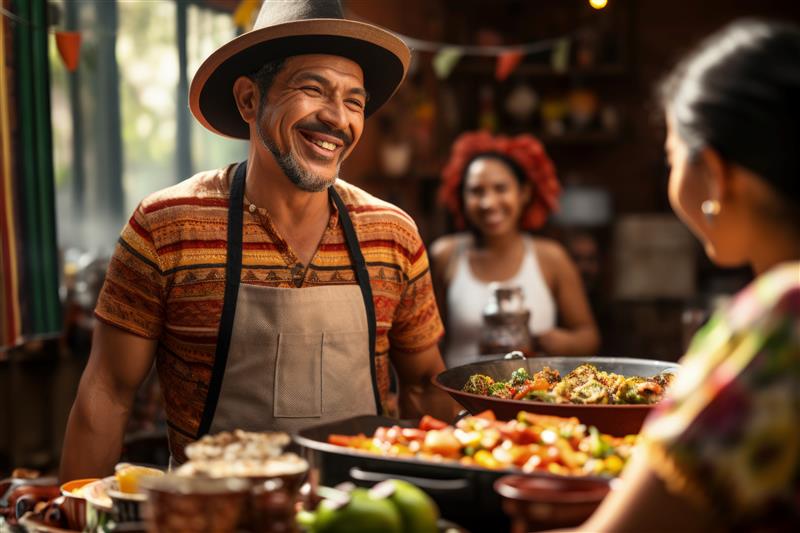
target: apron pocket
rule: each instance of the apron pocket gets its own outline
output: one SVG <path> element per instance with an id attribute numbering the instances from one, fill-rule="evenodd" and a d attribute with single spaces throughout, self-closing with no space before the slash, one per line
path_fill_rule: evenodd
<path id="1" fill-rule="evenodd" d="M 342 415 L 355 416 L 365 414 L 376 414 L 377 410 L 374 399 L 368 344 L 368 332 L 366 330 L 347 332 L 324 332 L 323 344 L 322 395 L 324 415 Z"/>
<path id="2" fill-rule="evenodd" d="M 322 413 L 322 396 L 321 392 L 322 368 L 322 355 L 323 337 L 321 333 L 313 334 L 296 334 L 280 333 L 278 337 L 274 387 L 274 417 L 293 418 L 320 417 Z"/>

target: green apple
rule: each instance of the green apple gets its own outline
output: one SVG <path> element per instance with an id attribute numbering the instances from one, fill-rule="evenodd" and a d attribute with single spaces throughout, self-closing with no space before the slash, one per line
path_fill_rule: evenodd
<path id="1" fill-rule="evenodd" d="M 437 533 L 438 508 L 433 500 L 425 492 L 409 482 L 393 479 L 381 483 L 372 488 L 373 493 L 381 493 L 388 494 L 388 498 L 398 509 L 402 518 L 403 528 L 404 533 Z M 381 487 L 384 485 L 391 485 L 393 490 Z"/>
<path id="2" fill-rule="evenodd" d="M 367 489 L 357 488 L 350 493 L 350 501 L 345 505 L 329 500 L 323 500 L 317 509 L 313 527 L 314 533 L 403 533 L 403 523 L 400 513 L 394 504 L 389 499 L 374 497 Z"/>

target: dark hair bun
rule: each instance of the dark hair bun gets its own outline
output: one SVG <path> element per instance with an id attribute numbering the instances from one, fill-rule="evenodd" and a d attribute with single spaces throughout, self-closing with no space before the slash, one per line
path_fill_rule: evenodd
<path id="1" fill-rule="evenodd" d="M 733 22 L 704 41 L 697 50 L 680 63 L 662 86 L 664 103 L 674 120 L 678 133 L 694 152 L 707 145 L 718 151 L 723 158 L 750 170 L 768 181 L 775 189 L 795 202 L 800 202 L 800 78 L 800 28 L 790 24 L 751 20 Z"/>

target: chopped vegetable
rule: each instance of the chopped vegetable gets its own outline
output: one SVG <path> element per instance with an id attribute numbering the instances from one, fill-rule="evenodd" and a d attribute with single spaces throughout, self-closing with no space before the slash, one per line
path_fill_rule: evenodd
<path id="1" fill-rule="evenodd" d="M 619 438 L 599 433 L 596 428 L 582 425 L 577 418 L 566 418 L 536 414 L 522 411 L 512 421 L 497 421 L 491 410 L 476 415 L 464 417 L 453 427 L 431 417 L 422 418 L 418 428 L 378 427 L 373 436 L 357 435 L 329 435 L 329 442 L 366 452 L 393 457 L 411 457 L 434 461 L 457 461 L 462 465 L 496 469 L 510 469 L 519 468 L 527 472 L 542 471 L 563 475 L 596 475 L 615 476 L 620 473 L 636 442 L 636 435 Z"/>
<path id="2" fill-rule="evenodd" d="M 489 396 L 507 399 L 511 399 L 514 395 L 514 391 L 513 387 L 508 384 L 504 382 L 496 382 L 490 386 L 489 391 Z"/>
<path id="3" fill-rule="evenodd" d="M 494 380 L 488 376 L 480 374 L 475 374 L 470 377 L 463 389 L 465 392 L 482 395 L 487 395 L 490 387 L 494 384 Z"/>
<path id="4" fill-rule="evenodd" d="M 512 372 L 510 381 L 512 386 L 516 387 L 520 387 L 530 380 L 530 376 L 525 368 L 520 367 L 516 370 Z"/>
<path id="5" fill-rule="evenodd" d="M 419 429 L 427 431 L 433 429 L 443 429 L 449 425 L 445 422 L 428 415 L 424 415 L 420 421 L 419 425 Z"/>

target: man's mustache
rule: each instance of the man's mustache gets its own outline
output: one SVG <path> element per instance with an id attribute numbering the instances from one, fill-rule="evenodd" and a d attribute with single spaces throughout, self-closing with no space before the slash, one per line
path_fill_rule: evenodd
<path id="1" fill-rule="evenodd" d="M 352 137 L 345 132 L 346 131 L 331 128 L 320 122 L 312 121 L 314 122 L 301 123 L 296 126 L 296 128 L 332 136 L 342 141 L 347 148 L 352 142 Z"/>

